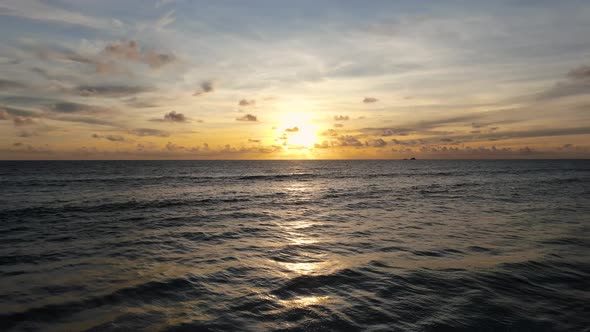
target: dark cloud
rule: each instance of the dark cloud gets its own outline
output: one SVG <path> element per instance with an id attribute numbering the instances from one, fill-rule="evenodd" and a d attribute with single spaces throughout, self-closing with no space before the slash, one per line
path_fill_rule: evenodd
<path id="1" fill-rule="evenodd" d="M 417 122 L 417 123 L 405 125 L 399 128 L 390 128 L 392 127 L 377 128 L 373 127 L 360 129 L 360 131 L 366 134 L 385 137 L 398 135 L 401 136 L 406 136 L 412 133 L 416 133 L 434 135 L 451 134 L 452 132 L 437 130 L 439 131 L 432 130 L 436 128 L 454 124 L 459 124 L 472 123 L 472 126 L 484 126 L 484 124 L 474 122 L 485 119 L 489 122 L 499 123 L 503 122 L 513 123 L 519 121 L 517 113 L 515 110 L 501 110 L 497 111 L 482 113 L 475 113 L 448 117 Z M 512 119 L 508 119 L 509 115 L 514 117 Z"/>
<path id="2" fill-rule="evenodd" d="M 340 128 L 344 127 L 344 125 L 339 123 L 337 123 L 335 124 L 334 125 L 335 128 Z"/>
<path id="3" fill-rule="evenodd" d="M 187 120 L 187 119 L 184 115 L 180 113 L 176 113 L 175 111 L 168 112 L 170 113 L 165 114 L 164 119 L 168 121 L 177 122 L 186 122 Z"/>
<path id="4" fill-rule="evenodd" d="M 99 135 L 95 133 L 90 137 L 97 139 L 106 139 L 110 141 L 117 142 L 123 142 L 127 140 L 122 136 L 116 135 Z"/>
<path id="5" fill-rule="evenodd" d="M 337 121 L 345 121 L 349 120 L 349 116 L 339 115 L 335 116 L 334 115 L 334 120 Z"/>
<path id="6" fill-rule="evenodd" d="M 202 149 L 198 146 L 190 147 L 181 146 L 171 142 L 168 142 L 165 147 L 166 150 L 172 152 L 181 152 L 196 153 L 200 151 Z"/>
<path id="7" fill-rule="evenodd" d="M 382 139 L 376 139 L 374 140 L 370 140 L 366 142 L 366 146 L 373 147 L 379 147 L 377 148 L 383 147 L 387 145 L 387 142 Z"/>
<path id="8" fill-rule="evenodd" d="M 351 146 L 360 147 L 364 145 L 363 143 L 353 136 L 347 135 L 342 136 L 338 137 L 338 145 L 343 146 Z"/>
<path id="9" fill-rule="evenodd" d="M 363 99 L 363 103 L 375 103 L 379 100 L 373 97 L 366 97 Z"/>
<path id="10" fill-rule="evenodd" d="M 523 158 L 535 156 L 539 157 L 544 155 L 545 153 L 526 146 L 519 148 L 496 148 L 495 146 L 487 147 L 482 146 L 478 147 L 470 147 L 472 146 L 460 147 L 434 146 L 423 146 L 416 150 L 411 150 L 406 148 L 398 149 L 393 148 L 391 152 L 419 154 L 429 158 L 474 158 Z"/>
<path id="11" fill-rule="evenodd" d="M 199 96 L 206 93 L 210 93 L 215 91 L 215 82 L 211 80 L 206 80 L 208 81 L 203 81 L 200 86 L 200 90 L 196 91 L 193 95 L 194 96 Z"/>
<path id="12" fill-rule="evenodd" d="M 12 118 L 15 126 L 27 126 L 36 124 L 36 120 L 30 117 L 19 116 L 15 116 Z"/>
<path id="13" fill-rule="evenodd" d="M 247 107 L 248 106 L 254 106 L 256 103 L 256 101 L 254 100 L 241 99 L 238 103 L 239 106 Z"/>
<path id="14" fill-rule="evenodd" d="M 103 113 L 107 113 L 110 111 L 107 109 L 102 107 L 91 105 L 77 103 L 67 102 L 56 103 L 48 106 L 47 110 L 51 112 L 71 114 L 76 113 L 87 113 L 94 114 Z"/>
<path id="15" fill-rule="evenodd" d="M 167 132 L 161 130 L 148 128 L 138 128 L 130 130 L 130 133 L 134 135 L 143 137 L 145 136 L 164 137 L 168 137 L 170 134 Z"/>
<path id="16" fill-rule="evenodd" d="M 36 107 L 40 105 L 45 105 L 62 102 L 62 100 L 51 98 L 40 97 L 34 96 L 18 96 L 10 95 L 8 96 L 4 96 L 0 97 L 0 100 L 10 104 L 16 104 L 26 106 L 31 106 Z"/>
<path id="17" fill-rule="evenodd" d="M 493 141 L 526 138 L 549 137 L 575 135 L 583 135 L 590 134 L 590 127 L 575 127 L 573 128 L 553 128 L 523 131 L 499 132 L 494 132 L 464 135 L 456 135 L 449 137 L 433 137 L 416 140 L 391 140 L 394 144 L 415 146 L 422 144 L 437 144 L 441 142 L 446 143 L 450 143 L 465 142 L 463 143 L 486 141 L 484 140 Z"/>
<path id="18" fill-rule="evenodd" d="M 27 86 L 19 82 L 9 80 L 1 79 L 0 80 L 0 91 L 5 90 L 23 89 Z"/>
<path id="19" fill-rule="evenodd" d="M 590 94 L 590 66 L 582 66 L 572 70 L 566 74 L 566 80 L 557 83 L 552 87 L 544 91 L 537 95 L 537 100 L 546 100 L 585 94 Z"/>
<path id="20" fill-rule="evenodd" d="M 479 135 L 479 137 L 484 138 L 506 139 L 517 138 L 549 137 L 560 136 L 575 135 L 579 135 L 590 134 L 590 127 L 575 127 L 571 128 L 554 128 L 525 131 L 500 132 L 496 132 Z"/>
<path id="21" fill-rule="evenodd" d="M 377 136 L 387 137 L 390 136 L 405 136 L 409 135 L 412 131 L 411 129 L 405 128 L 365 128 L 360 130 Z"/>
<path id="22" fill-rule="evenodd" d="M 576 80 L 590 80 L 590 66 L 581 66 L 568 72 L 566 76 L 571 79 Z"/>
<path id="23" fill-rule="evenodd" d="M 253 143 L 259 143 L 262 141 L 258 139 L 248 139 L 248 142 Z"/>
<path id="24" fill-rule="evenodd" d="M 170 112 L 165 114 L 163 118 L 164 119 L 152 119 L 149 121 L 162 122 L 175 122 L 179 123 L 188 121 L 188 117 L 187 119 L 184 114 L 180 113 L 177 113 L 176 111 L 172 111 Z"/>
<path id="25" fill-rule="evenodd" d="M 88 124 L 93 125 L 109 126 L 116 127 L 120 127 L 119 125 L 111 121 L 91 117 L 64 115 L 48 115 L 47 118 L 56 121 L 71 122 Z"/>
<path id="26" fill-rule="evenodd" d="M 241 117 L 236 118 L 237 121 L 245 121 L 254 122 L 258 121 L 257 117 L 255 115 L 249 114 L 247 114 Z"/>
<path id="27" fill-rule="evenodd" d="M 138 94 L 140 93 L 152 91 L 151 88 L 136 86 L 130 86 L 108 85 L 101 86 L 79 86 L 73 89 L 72 92 L 77 95 L 85 97 L 120 97 Z"/>
<path id="28" fill-rule="evenodd" d="M 285 129 L 285 133 L 286 132 L 290 133 L 299 132 L 299 128 L 296 126 L 292 128 L 289 128 Z"/>
<path id="29" fill-rule="evenodd" d="M 213 92 L 214 90 L 214 82 L 212 81 L 206 81 L 201 84 L 201 87 L 203 91 L 208 93 L 209 92 Z"/>

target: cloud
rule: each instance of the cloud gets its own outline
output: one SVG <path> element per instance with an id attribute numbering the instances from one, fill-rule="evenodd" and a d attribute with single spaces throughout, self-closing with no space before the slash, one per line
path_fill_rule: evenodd
<path id="1" fill-rule="evenodd" d="M 174 1 L 175 0 L 158 0 L 155 5 L 155 7 L 156 9 L 166 5 Z"/>
<path id="2" fill-rule="evenodd" d="M 186 122 L 187 120 L 187 119 L 184 115 L 180 113 L 176 113 L 175 111 L 168 112 L 170 113 L 165 114 L 164 119 L 168 121 L 177 122 Z"/>
<path id="3" fill-rule="evenodd" d="M 259 143 L 262 141 L 258 139 L 248 139 L 248 142 L 253 143 Z"/>
<path id="4" fill-rule="evenodd" d="M 254 106 L 256 103 L 256 101 L 254 100 L 241 99 L 238 104 L 240 106 L 246 107 L 249 106 Z"/>
<path id="5" fill-rule="evenodd" d="M 393 139 L 392 138 L 391 143 L 395 145 L 411 146 L 415 146 L 419 145 L 424 144 L 424 141 L 420 139 L 416 140 L 403 140 Z"/>
<path id="6" fill-rule="evenodd" d="M 4 79 L 0 79 L 0 91 L 3 90 L 9 90 L 22 89 L 26 88 L 26 85 L 16 81 L 6 80 Z"/>
<path id="7" fill-rule="evenodd" d="M 590 80 L 590 66 L 582 66 L 577 68 L 576 68 L 567 73 L 567 77 L 573 80 Z"/>
<path id="8" fill-rule="evenodd" d="M 168 132 L 156 129 L 146 128 L 136 128 L 136 129 L 129 130 L 131 134 L 142 137 L 146 136 L 163 137 L 167 137 L 171 135 Z"/>
<path id="9" fill-rule="evenodd" d="M 36 124 L 38 122 L 34 119 L 29 117 L 21 116 L 16 116 L 12 118 L 12 120 L 15 126 L 19 127 L 24 126 L 28 126 Z"/>
<path id="10" fill-rule="evenodd" d="M 251 114 L 247 114 L 241 117 L 236 118 L 237 121 L 243 121 L 254 122 L 258 121 L 256 116 Z"/>
<path id="11" fill-rule="evenodd" d="M 186 118 L 184 114 L 180 113 L 175 112 L 177 111 L 172 111 L 170 112 L 165 114 L 163 119 L 152 119 L 149 121 L 160 122 L 188 122 L 188 118 Z"/>
<path id="12" fill-rule="evenodd" d="M 386 143 L 383 139 L 377 139 L 373 140 L 370 140 L 366 142 L 366 145 L 370 147 L 379 147 L 377 148 L 383 147 L 387 145 L 387 141 Z"/>
<path id="13" fill-rule="evenodd" d="M 569 71 L 566 75 L 566 80 L 557 83 L 553 86 L 537 95 L 537 100 L 543 100 L 554 99 L 584 94 L 590 94 L 590 66 L 582 66 Z"/>
<path id="14" fill-rule="evenodd" d="M 176 57 L 172 54 L 164 54 L 153 52 L 148 52 L 144 57 L 144 63 L 148 64 L 151 68 L 156 69 L 164 66 L 168 64 L 173 63 L 176 59 Z"/>
<path id="15" fill-rule="evenodd" d="M 486 147 L 485 146 L 473 147 L 469 146 L 463 147 L 431 146 L 423 146 L 418 149 L 413 150 L 405 148 L 399 149 L 393 148 L 391 152 L 406 153 L 410 153 L 413 155 L 420 155 L 427 158 L 494 158 L 507 158 L 540 157 L 547 154 L 547 152 L 538 151 L 528 146 L 517 148 L 512 148 L 508 147 L 504 148 L 496 148 L 496 146 Z"/>
<path id="16" fill-rule="evenodd" d="M 379 100 L 373 97 L 366 97 L 363 99 L 363 103 L 375 103 Z"/>
<path id="17" fill-rule="evenodd" d="M 110 141 L 117 142 L 123 142 L 127 140 L 122 136 L 116 135 L 99 135 L 95 133 L 90 137 L 97 139 L 106 139 Z"/>
<path id="18" fill-rule="evenodd" d="M 127 106 L 135 108 L 148 108 L 159 107 L 160 105 L 150 100 L 143 100 L 136 97 L 132 97 L 125 100 L 124 101 Z"/>
<path id="19" fill-rule="evenodd" d="M 53 76 L 49 74 L 47 70 L 38 67 L 34 67 L 30 69 L 32 70 L 31 71 L 43 77 L 48 80 L 53 80 L 54 78 Z"/>
<path id="20" fill-rule="evenodd" d="M 48 60 L 64 62 L 74 62 L 94 66 L 95 73 L 104 74 L 126 74 L 131 76 L 131 73 L 127 70 L 119 67 L 116 63 L 109 59 L 105 59 L 98 55 L 81 54 L 77 51 L 69 49 L 46 47 L 33 47 L 39 57 L 44 60 Z M 31 70 L 36 73 L 51 81 L 60 81 L 73 78 L 70 76 L 57 76 L 49 74 L 47 71 L 41 68 L 36 67 Z"/>
<path id="21" fill-rule="evenodd" d="M 175 11 L 171 10 L 157 20 L 155 24 L 156 28 L 161 29 L 162 29 L 176 21 L 175 15 L 174 17 Z"/>
<path id="22" fill-rule="evenodd" d="M 49 47 L 45 46 L 36 46 L 28 47 L 35 51 L 41 59 L 65 62 L 75 62 L 94 66 L 95 73 L 104 74 L 125 74 L 131 77 L 135 74 L 128 69 L 128 65 L 121 62 L 132 62 L 146 65 L 153 69 L 157 69 L 171 63 L 176 62 L 176 57 L 171 53 L 163 53 L 152 50 L 145 51 L 141 49 L 137 41 L 130 40 L 108 43 L 101 52 L 87 52 L 84 54 L 79 51 L 66 48 L 58 48 L 54 46 Z M 48 74 L 48 72 L 40 68 L 32 68 L 33 71 L 49 80 L 60 80 L 60 78 Z"/>
<path id="23" fill-rule="evenodd" d="M 14 117 L 13 118 L 13 122 L 15 126 L 27 126 L 31 125 L 36 124 L 36 122 L 33 118 L 29 117 L 20 116 L 16 116 Z"/>
<path id="24" fill-rule="evenodd" d="M 113 122 L 106 120 L 99 119 L 90 117 L 76 116 L 65 115 L 65 116 L 60 115 L 58 116 L 54 115 L 50 115 L 46 118 L 57 121 L 70 122 L 81 123 L 93 125 L 109 126 L 116 127 L 121 127 Z"/>
<path id="25" fill-rule="evenodd" d="M 321 136 L 325 136 L 334 137 L 339 135 L 338 131 L 337 131 L 333 129 L 328 129 L 320 134 Z"/>
<path id="26" fill-rule="evenodd" d="M 17 1 L 4 1 L 0 3 L 0 16 L 13 16 L 32 20 L 74 25 L 81 26 L 101 30 L 114 30 L 114 27 L 119 23 L 118 20 L 87 16 L 77 12 L 58 8 L 41 1 L 19 0 Z"/>
<path id="27" fill-rule="evenodd" d="M 344 125 L 339 123 L 335 124 L 334 125 L 335 128 L 340 128 L 344 127 Z"/>
<path id="28" fill-rule="evenodd" d="M 339 115 L 335 116 L 334 115 L 334 120 L 337 121 L 345 121 L 349 120 L 349 116 Z"/>
<path id="29" fill-rule="evenodd" d="M 348 135 L 346 135 L 338 137 L 338 145 L 343 146 L 349 146 L 362 147 L 364 144 L 356 138 L 352 136 Z"/>
<path id="30" fill-rule="evenodd" d="M 142 57 L 139 45 L 135 40 L 131 40 L 129 41 L 123 41 L 112 43 L 107 44 L 104 49 L 104 53 L 117 58 L 122 59 L 133 61 L 140 61 Z"/>
<path id="31" fill-rule="evenodd" d="M 56 103 L 48 106 L 47 110 L 51 112 L 72 114 L 73 113 L 88 113 L 93 114 L 104 113 L 108 113 L 110 110 L 102 107 L 84 104 L 68 102 L 62 102 Z"/>
<path id="32" fill-rule="evenodd" d="M 173 54 L 159 53 L 153 50 L 147 51 L 142 51 L 137 41 L 131 40 L 127 41 L 121 41 L 107 44 L 103 52 L 108 56 L 119 59 L 134 62 L 143 63 L 154 69 L 156 69 L 174 62 L 176 58 Z"/>
<path id="33" fill-rule="evenodd" d="M 360 131 L 367 134 L 372 135 L 384 137 L 395 136 L 395 135 L 402 136 L 406 136 L 410 134 L 410 133 L 414 131 L 412 129 L 404 128 L 361 128 Z"/>
<path id="34" fill-rule="evenodd" d="M 296 126 L 292 128 L 289 128 L 285 129 L 285 132 L 292 133 L 299 132 L 299 128 Z"/>
<path id="35" fill-rule="evenodd" d="M 17 133 L 18 138 L 19 137 L 26 138 L 36 136 L 38 136 L 38 132 L 34 130 L 22 130 Z"/>
<path id="36" fill-rule="evenodd" d="M 193 95 L 194 96 L 199 96 L 206 93 L 210 93 L 215 91 L 215 82 L 211 80 L 206 80 L 208 81 L 203 81 L 200 86 L 200 90 L 196 91 Z"/>
<path id="37" fill-rule="evenodd" d="M 472 142 L 505 140 L 526 138 L 549 137 L 576 135 L 583 135 L 590 134 L 590 127 L 573 127 L 571 128 L 553 128 L 530 130 L 503 132 L 493 132 L 473 134 L 463 135 L 455 135 L 448 137 L 437 137 L 437 136 L 415 140 L 392 140 L 393 144 L 405 145 L 436 144 L 441 142 L 446 143 L 453 143 L 460 142 L 467 143 Z"/>
<path id="38" fill-rule="evenodd" d="M 8 118 L 13 117 L 16 126 L 31 124 L 34 118 L 44 118 L 57 121 L 72 122 L 101 125 L 118 126 L 110 121 L 90 117 L 80 116 L 78 115 L 99 114 L 109 114 L 112 110 L 98 106 L 66 102 L 58 102 L 45 106 L 45 113 L 39 113 L 27 110 L 5 107 L 0 109 L 2 111 L 7 114 Z"/>
<path id="39" fill-rule="evenodd" d="M 136 86 L 109 85 L 103 85 L 101 86 L 79 86 L 73 89 L 72 92 L 73 94 L 85 97 L 120 97 L 138 94 L 145 92 L 152 91 L 151 88 Z"/>

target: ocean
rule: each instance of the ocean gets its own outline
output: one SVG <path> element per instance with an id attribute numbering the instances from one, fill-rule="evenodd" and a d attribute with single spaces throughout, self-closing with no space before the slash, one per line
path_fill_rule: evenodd
<path id="1" fill-rule="evenodd" d="M 0 331 L 590 331 L 590 160 L 450 161 L 388 161 L 0 161 Z"/>

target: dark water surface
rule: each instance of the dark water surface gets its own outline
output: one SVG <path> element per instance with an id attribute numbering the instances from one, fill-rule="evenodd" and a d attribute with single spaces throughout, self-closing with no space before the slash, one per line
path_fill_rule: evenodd
<path id="1" fill-rule="evenodd" d="M 111 162 L 0 162 L 0 330 L 63 331 L 234 331 L 241 330 L 356 331 L 590 331 L 590 161 L 145 161 Z"/>

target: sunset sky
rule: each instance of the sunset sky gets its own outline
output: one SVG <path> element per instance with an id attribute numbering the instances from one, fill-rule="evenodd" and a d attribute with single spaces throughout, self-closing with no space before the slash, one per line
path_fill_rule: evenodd
<path id="1" fill-rule="evenodd" d="M 535 1 L 320 1 L 205 1 L 171 0 L 148 1 L 28 0 L 0 0 L 0 159 L 235 159 L 442 158 L 590 158 L 590 1 Z"/>

